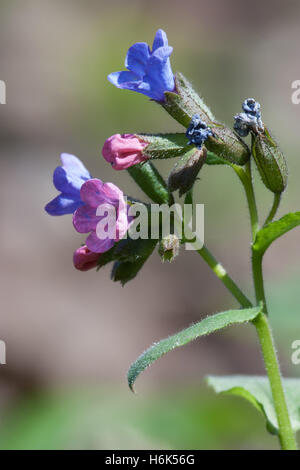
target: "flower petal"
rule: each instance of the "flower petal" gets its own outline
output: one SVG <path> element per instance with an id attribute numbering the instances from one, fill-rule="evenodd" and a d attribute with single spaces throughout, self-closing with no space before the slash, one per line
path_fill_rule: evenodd
<path id="1" fill-rule="evenodd" d="M 78 208 L 83 204 L 79 199 L 77 200 L 71 199 L 73 198 L 68 198 L 62 195 L 60 195 L 48 203 L 45 207 L 46 212 L 50 215 L 54 216 L 58 216 L 68 214 L 73 214 L 76 210 Z"/>
<path id="2" fill-rule="evenodd" d="M 90 180 L 84 183 L 81 188 L 80 193 L 80 197 L 82 201 L 83 201 L 89 206 L 96 208 L 100 205 L 99 204 L 103 203 L 103 199 L 102 195 L 103 191 L 103 183 L 101 180 L 97 179 L 90 179 Z"/>
<path id="3" fill-rule="evenodd" d="M 82 233 L 87 233 L 93 230 L 96 230 L 96 226 L 100 219 L 100 217 L 96 216 L 96 208 L 85 205 L 80 206 L 75 212 L 73 216 L 73 224 L 77 232 Z"/>
<path id="4" fill-rule="evenodd" d="M 90 179 L 92 177 L 91 176 L 89 172 L 81 161 L 80 159 L 73 155 L 65 153 L 61 154 L 61 159 L 63 166 L 64 169 L 73 173 L 74 174 L 76 174 L 81 177 L 84 178 Z"/>
<path id="5" fill-rule="evenodd" d="M 65 170 L 63 167 L 57 167 L 54 172 L 53 177 L 53 181 L 54 185 L 58 191 L 60 191 L 66 195 L 80 199 L 80 189 L 85 180 L 84 180 L 79 176 L 76 173 L 74 174 Z"/>
<path id="6" fill-rule="evenodd" d="M 97 266 L 99 258 L 99 253 L 95 253 L 89 250 L 87 246 L 82 246 L 75 251 L 73 257 L 73 263 L 75 268 L 81 271 L 87 271 Z"/>
<path id="7" fill-rule="evenodd" d="M 95 253 L 103 253 L 107 251 L 113 246 L 115 242 L 114 240 L 109 238 L 101 239 L 98 238 L 96 232 L 92 232 L 87 238 L 86 240 L 86 244 L 89 250 L 93 251 Z"/>
<path id="8" fill-rule="evenodd" d="M 109 183 L 104 183 L 102 187 L 103 195 L 103 202 L 105 202 L 113 205 L 118 208 L 119 205 L 125 204 L 124 199 L 124 194 L 122 190 L 112 183 L 107 182 Z"/>
<path id="9" fill-rule="evenodd" d="M 125 61 L 125 67 L 136 74 L 141 78 L 142 78 L 145 73 L 145 69 L 147 64 L 147 62 L 150 57 L 150 50 L 148 44 L 142 42 L 140 43 L 136 43 L 129 48 Z"/>
<path id="10" fill-rule="evenodd" d="M 53 181 L 54 185 L 58 191 L 60 191 L 66 195 L 73 196 L 78 199 L 80 197 L 79 192 L 83 182 L 89 180 L 91 177 L 91 175 L 78 158 L 72 155 L 66 154 L 62 154 L 61 158 L 63 165 L 56 168 L 53 175 Z"/>
<path id="11" fill-rule="evenodd" d="M 108 80 L 114 85 L 119 88 L 124 89 L 132 90 L 136 90 L 139 85 L 141 82 L 141 78 L 133 72 L 129 71 L 123 71 L 119 72 L 114 72 L 108 75 Z"/>
<path id="12" fill-rule="evenodd" d="M 153 52 L 160 47 L 167 46 L 168 46 L 168 41 L 166 33 L 161 29 L 159 29 L 156 33 L 155 37 L 153 42 L 152 51 Z"/>
<path id="13" fill-rule="evenodd" d="M 144 78 L 144 82 L 148 82 L 150 86 L 153 91 L 154 99 L 159 101 L 164 100 L 164 91 L 173 91 L 175 86 L 174 78 L 170 63 L 169 56 L 172 52 L 172 47 L 161 47 L 154 52 L 148 62 L 146 71 L 146 75 Z"/>

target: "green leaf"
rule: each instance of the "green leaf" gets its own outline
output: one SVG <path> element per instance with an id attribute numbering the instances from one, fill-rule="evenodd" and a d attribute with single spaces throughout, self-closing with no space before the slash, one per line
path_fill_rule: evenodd
<path id="1" fill-rule="evenodd" d="M 104 253 L 99 257 L 98 265 L 98 269 L 106 265 L 111 262 L 115 261 L 126 262 L 134 262 L 142 258 L 148 257 L 150 251 L 152 250 L 153 242 L 157 243 L 158 240 L 145 239 L 139 238 L 136 240 L 134 240 L 129 237 L 122 239 L 116 243 L 111 249 Z"/>
<path id="2" fill-rule="evenodd" d="M 137 257 L 135 261 L 117 261 L 114 263 L 111 275 L 111 279 L 116 282 L 120 281 L 123 286 L 128 282 L 136 277 L 136 276 L 152 253 L 154 249 L 157 244 L 158 240 L 152 240 L 150 239 L 144 240 L 139 239 L 134 242 L 140 242 L 138 248 L 144 255 Z M 143 244 L 141 245 L 141 241 Z"/>
<path id="3" fill-rule="evenodd" d="M 178 347 L 180 347 L 200 337 L 214 332 L 231 325 L 247 322 L 255 319 L 258 314 L 261 313 L 261 307 L 255 307 L 255 308 L 239 310 L 231 310 L 219 313 L 208 317 L 184 330 L 157 343 L 155 343 L 140 356 L 131 366 L 128 373 L 128 381 L 129 387 L 133 390 L 134 383 L 141 372 L 142 372 L 155 361 L 168 352 Z"/>
<path id="4" fill-rule="evenodd" d="M 230 163 L 226 160 L 219 157 L 212 152 L 208 151 L 207 152 L 207 156 L 206 161 L 205 163 L 209 165 L 230 165 Z"/>
<path id="5" fill-rule="evenodd" d="M 272 222 L 258 232 L 255 241 L 253 245 L 253 250 L 259 254 L 263 255 L 267 249 L 275 240 L 300 224 L 300 212 L 296 212 L 287 214 L 280 219 L 276 221 Z"/>
<path id="6" fill-rule="evenodd" d="M 158 204 L 170 203 L 170 195 L 168 191 L 167 186 L 164 180 L 161 176 L 158 171 L 155 167 L 151 162 L 146 162 L 135 165 L 127 169 L 130 175 L 134 180 L 137 184 L 152 201 Z"/>
<path id="7" fill-rule="evenodd" d="M 257 376 L 240 376 L 209 376 L 207 379 L 208 384 L 214 389 L 216 393 L 227 393 L 243 397 L 247 400 L 266 417 L 267 429 L 273 434 L 278 434 L 278 424 L 269 382 L 267 377 Z M 300 430 L 300 379 L 294 378 L 283 379 L 283 384 L 285 391 L 287 404 L 290 416 L 292 428 L 295 432 Z"/>

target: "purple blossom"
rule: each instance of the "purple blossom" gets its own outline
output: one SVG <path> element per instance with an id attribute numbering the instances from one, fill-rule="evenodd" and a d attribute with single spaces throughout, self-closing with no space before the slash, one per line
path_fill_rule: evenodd
<path id="1" fill-rule="evenodd" d="M 80 197 L 80 191 L 82 184 L 92 178 L 90 174 L 81 161 L 75 156 L 65 153 L 61 155 L 62 166 L 56 168 L 53 175 L 53 183 L 57 190 L 61 192 L 61 194 L 48 203 L 45 208 L 47 213 L 53 216 L 57 216 L 74 213 L 76 209 L 82 205 L 83 203 Z"/>
<path id="2" fill-rule="evenodd" d="M 118 88 L 132 90 L 143 94 L 157 101 L 164 101 L 165 97 L 164 92 L 169 91 L 173 91 L 175 87 L 175 83 L 173 73 L 171 67 L 169 58 L 173 50 L 168 44 L 168 40 L 166 34 L 163 30 L 159 29 L 156 33 L 151 51 L 147 43 L 137 43 L 129 48 L 125 61 L 125 66 L 129 71 L 124 71 L 111 73 L 108 77 L 109 81 Z"/>
<path id="3" fill-rule="evenodd" d="M 102 253 L 109 250 L 116 242 L 123 238 L 127 231 L 129 226 L 128 211 L 128 207 L 123 193 L 118 187 L 111 183 L 104 183 L 98 179 L 91 179 L 83 184 L 80 191 L 80 195 L 83 205 L 76 210 L 73 216 L 73 223 L 76 230 L 80 233 L 90 233 L 86 240 L 86 244 L 89 250 L 95 253 Z M 109 217 L 109 227 L 105 226 Z M 101 224 L 102 229 L 101 236 L 99 233 Z"/>

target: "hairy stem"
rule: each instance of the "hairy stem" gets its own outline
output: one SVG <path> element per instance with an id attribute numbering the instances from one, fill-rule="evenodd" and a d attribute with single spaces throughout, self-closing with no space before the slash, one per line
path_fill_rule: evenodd
<path id="1" fill-rule="evenodd" d="M 263 304 L 263 313 L 258 316 L 253 322 L 256 328 L 260 343 L 265 366 L 269 380 L 278 423 L 280 444 L 283 450 L 296 450 L 297 446 L 294 434 L 292 429 L 281 377 L 279 364 L 267 315 L 268 314 L 264 286 L 262 266 L 262 255 L 257 255 L 252 249 L 252 269 L 256 299 L 257 304 Z M 254 242 L 257 233 L 259 229 L 257 209 L 251 174 L 251 168 L 250 163 L 246 166 L 246 171 L 238 167 L 234 168 L 240 179 L 244 187 L 248 202 L 252 233 L 252 241 Z M 273 206 L 267 220 L 273 218 L 279 205 L 280 199 L 275 197 Z"/>
<path id="2" fill-rule="evenodd" d="M 250 217 L 252 233 L 252 239 L 254 240 L 259 229 L 258 215 L 255 197 L 252 181 L 251 166 L 250 160 L 245 166 L 245 170 L 241 167 L 236 165 L 232 165 L 234 170 L 240 179 L 244 187 L 247 199 Z"/>
<path id="3" fill-rule="evenodd" d="M 277 417 L 279 432 L 279 438 L 282 450 L 296 450 L 297 446 L 294 434 L 292 429 L 281 377 L 279 364 L 272 335 L 270 326 L 266 314 L 262 313 L 252 322 L 256 328 L 260 343 L 265 366 L 269 380 L 275 409 Z M 258 298 L 262 289 L 258 289 L 257 294 L 257 301 L 262 300 Z M 257 264 L 254 265 L 254 278 L 256 278 L 256 274 Z M 260 272 L 257 279 L 261 278 Z"/>

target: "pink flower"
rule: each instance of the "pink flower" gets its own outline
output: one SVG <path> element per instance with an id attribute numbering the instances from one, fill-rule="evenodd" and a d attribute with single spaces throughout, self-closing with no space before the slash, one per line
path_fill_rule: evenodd
<path id="1" fill-rule="evenodd" d="M 147 160 L 147 157 L 143 153 L 144 148 L 149 144 L 144 142 L 136 136 L 132 134 L 115 134 L 106 140 L 102 150 L 103 157 L 110 163 L 114 169 L 118 170 L 122 170 Z"/>
<path id="2" fill-rule="evenodd" d="M 76 230 L 80 233 L 90 233 L 86 240 L 87 249 L 95 253 L 102 253 L 107 251 L 126 234 L 129 226 L 128 211 L 128 207 L 123 193 L 118 187 L 111 183 L 104 183 L 97 179 L 91 179 L 83 184 L 80 191 L 80 197 L 84 204 L 75 211 L 73 218 L 73 223 Z"/>
<path id="3" fill-rule="evenodd" d="M 81 271 L 87 271 L 96 267 L 98 262 L 99 257 L 99 253 L 95 253 L 89 250 L 87 246 L 86 245 L 79 248 L 74 252 L 73 259 L 73 263 L 76 269 L 80 270 Z"/>

